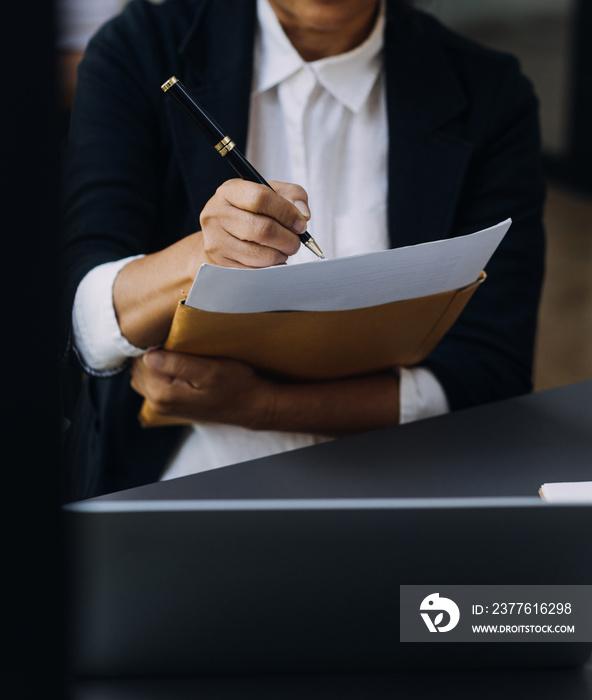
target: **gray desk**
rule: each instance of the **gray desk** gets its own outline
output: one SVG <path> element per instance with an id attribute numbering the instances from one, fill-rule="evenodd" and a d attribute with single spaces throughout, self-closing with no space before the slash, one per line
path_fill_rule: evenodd
<path id="1" fill-rule="evenodd" d="M 388 429 L 372 432 L 190 476 L 119 492 L 95 500 L 274 498 L 307 498 L 536 496 L 540 485 L 545 482 L 592 480 L 592 381 L 580 383 Z"/>
<path id="2" fill-rule="evenodd" d="M 183 679 L 116 680 L 88 681 L 77 684 L 71 700 L 433 700 L 535 700 L 590 700 L 592 696 L 592 665 L 584 669 L 575 670 L 483 671 L 351 675 L 239 677 L 219 677 Z"/>
<path id="3" fill-rule="evenodd" d="M 592 480 L 592 381 L 587 382 L 395 428 L 362 435 L 191 476 L 116 493 L 93 500 L 263 498 L 489 496 L 532 496 L 545 481 Z M 561 669 L 372 674 L 178 678 L 172 679 L 85 680 L 74 685 L 73 700 L 129 700 L 242 699 L 247 698 L 288 700 L 305 697 L 314 700 L 379 700 L 396 697 L 402 700 L 433 697 L 464 699 L 474 698 L 516 700 L 531 696 L 541 700 L 592 700 L 592 664 L 580 669 Z"/>

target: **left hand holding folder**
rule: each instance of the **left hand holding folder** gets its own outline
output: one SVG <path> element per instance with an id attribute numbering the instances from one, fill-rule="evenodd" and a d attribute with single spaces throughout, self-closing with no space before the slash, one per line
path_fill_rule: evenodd
<path id="1" fill-rule="evenodd" d="M 192 421 L 218 422 L 256 429 L 261 427 L 272 404 L 273 383 L 258 375 L 249 365 L 235 360 L 212 358 L 162 350 L 149 352 L 133 361 L 131 387 L 145 397 L 152 410 L 162 415 L 179 416 Z"/>
<path id="2" fill-rule="evenodd" d="M 298 382 L 275 381 L 258 374 L 250 365 L 236 360 L 213 358 L 158 349 L 132 361 L 132 388 L 144 397 L 151 411 L 159 416 L 159 425 L 199 422 L 216 422 L 235 425 L 255 430 L 271 430 L 293 432 L 304 432 L 336 437 L 394 425 L 399 422 L 399 376 L 391 371 L 328 381 Z"/>

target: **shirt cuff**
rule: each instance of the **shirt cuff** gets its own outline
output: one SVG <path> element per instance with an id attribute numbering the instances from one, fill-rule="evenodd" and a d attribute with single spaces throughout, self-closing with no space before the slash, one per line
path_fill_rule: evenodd
<path id="1" fill-rule="evenodd" d="M 147 349 L 138 348 L 127 341 L 120 331 L 113 304 L 113 285 L 118 274 L 123 267 L 133 260 L 144 256 L 138 255 L 100 265 L 91 270 L 83 279 L 79 285 L 75 297 L 72 315 L 72 333 L 74 345 L 78 356 L 85 370 L 91 374 L 112 374 L 120 369 L 128 358 L 142 355 Z"/>
<path id="2" fill-rule="evenodd" d="M 400 368 L 399 372 L 400 378 L 400 420 L 401 424 L 450 412 L 446 395 L 441 385 L 432 372 L 424 367 L 416 367 L 414 368 Z"/>
<path id="3" fill-rule="evenodd" d="M 58 49 L 63 50 L 84 50 L 90 39 L 103 24 L 121 11 L 124 0 L 102 0 L 98 2 L 94 0 L 56 0 L 56 10 L 58 33 Z"/>

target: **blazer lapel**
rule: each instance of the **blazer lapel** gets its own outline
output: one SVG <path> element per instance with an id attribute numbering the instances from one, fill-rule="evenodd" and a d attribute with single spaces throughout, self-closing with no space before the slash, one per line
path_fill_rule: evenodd
<path id="1" fill-rule="evenodd" d="M 440 47 L 430 39 L 415 12 L 403 16 L 393 13 L 388 17 L 385 32 L 385 62 L 389 127 L 389 233 L 392 247 L 398 247 L 450 236 L 453 218 L 463 179 L 472 150 L 472 145 L 444 127 L 467 106 L 465 96 Z"/>
<path id="2" fill-rule="evenodd" d="M 253 57 L 256 16 L 256 3 L 252 0 L 204 0 L 197 4 L 193 25 L 179 48 L 185 75 L 177 75 L 188 91 L 211 115 L 230 136 L 240 150 L 244 152 L 248 128 L 249 106 L 253 67 Z M 236 175 L 228 163 L 212 147 L 200 133 L 198 128 L 173 104 L 167 100 L 167 117 L 172 127 L 173 137 L 181 168 L 196 221 L 205 204 L 220 184 Z"/>

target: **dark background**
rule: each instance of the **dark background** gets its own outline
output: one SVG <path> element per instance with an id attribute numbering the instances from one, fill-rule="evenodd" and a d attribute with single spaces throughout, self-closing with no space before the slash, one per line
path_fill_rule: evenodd
<path id="1" fill-rule="evenodd" d="M 63 675 L 63 610 L 62 561 L 59 510 L 59 477 L 57 456 L 59 441 L 59 395 L 55 312 L 57 291 L 56 262 L 58 187 L 58 141 L 56 128 L 53 3 L 49 0 L 4 1 L 0 13 L 0 51 L 2 71 L 2 104 L 0 112 L 0 187 L 2 246 L 0 257 L 1 313 L 3 334 L 2 375 L 0 383 L 2 466 L 2 549 L 3 609 L 2 697 L 22 699 L 65 696 Z"/>

